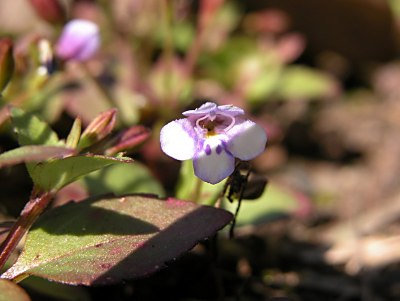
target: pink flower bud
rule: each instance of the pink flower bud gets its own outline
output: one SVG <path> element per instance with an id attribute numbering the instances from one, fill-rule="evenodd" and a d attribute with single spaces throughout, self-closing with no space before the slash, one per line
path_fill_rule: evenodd
<path id="1" fill-rule="evenodd" d="M 11 78 L 14 71 L 13 45 L 13 41 L 9 38 L 0 38 L 0 93 L 4 90 Z"/>
<path id="2" fill-rule="evenodd" d="M 116 116 L 117 110 L 115 109 L 111 109 L 102 113 L 95 118 L 87 127 L 82 134 L 78 146 L 81 149 L 85 148 L 101 140 L 109 134 L 113 129 L 115 125 L 116 120 Z"/>
<path id="3" fill-rule="evenodd" d="M 64 27 L 62 34 L 57 43 L 56 48 L 56 55 L 60 58 L 64 60 L 69 60 L 84 61 L 90 59 L 98 49 L 100 44 L 99 28 L 96 24 L 90 21 L 81 19 L 74 19 L 67 23 Z"/>
<path id="4" fill-rule="evenodd" d="M 114 155 L 119 152 L 126 151 L 130 149 L 134 148 L 141 144 L 149 138 L 151 134 L 150 130 L 140 125 L 136 125 L 123 131 L 117 135 L 113 142 L 113 146 L 107 149 L 105 153 L 108 156 Z"/>
<path id="5" fill-rule="evenodd" d="M 38 16 L 47 22 L 53 24 L 57 24 L 65 22 L 66 17 L 66 13 L 65 9 L 58 0 L 30 0 L 30 2 L 35 11 Z"/>

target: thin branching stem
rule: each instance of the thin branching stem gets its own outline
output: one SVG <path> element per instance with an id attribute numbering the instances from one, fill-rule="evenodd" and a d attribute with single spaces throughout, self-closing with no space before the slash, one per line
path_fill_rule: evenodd
<path id="1" fill-rule="evenodd" d="M 52 193 L 48 192 L 40 193 L 36 193 L 34 189 L 30 199 L 23 209 L 18 219 L 13 226 L 10 231 L 8 235 L 0 247 L 0 270 L 2 269 L 10 256 L 26 233 L 44 210 L 50 202 L 52 198 Z"/>

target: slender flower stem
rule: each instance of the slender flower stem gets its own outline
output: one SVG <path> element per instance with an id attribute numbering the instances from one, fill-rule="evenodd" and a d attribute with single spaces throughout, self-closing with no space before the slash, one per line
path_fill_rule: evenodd
<path id="1" fill-rule="evenodd" d="M 7 260 L 11 254 L 15 249 L 20 241 L 30 228 L 39 216 L 44 210 L 50 202 L 52 198 L 53 194 L 49 192 L 42 193 L 36 194 L 34 188 L 34 192 L 31 197 L 29 201 L 25 206 L 21 212 L 20 216 L 11 229 L 8 235 L 5 240 L 0 247 L 0 270 L 3 268 Z"/>
<path id="2" fill-rule="evenodd" d="M 196 177 L 196 181 L 193 193 L 193 198 L 192 198 L 195 203 L 199 203 L 201 197 L 201 193 L 203 184 L 203 181 L 199 178 Z"/>

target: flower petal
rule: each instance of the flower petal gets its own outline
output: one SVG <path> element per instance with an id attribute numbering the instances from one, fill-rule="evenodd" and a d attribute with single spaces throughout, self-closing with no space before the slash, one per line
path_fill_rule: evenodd
<path id="1" fill-rule="evenodd" d="M 234 171 L 235 161 L 234 157 L 228 153 L 223 145 L 222 141 L 216 138 L 210 138 L 205 140 L 203 145 L 203 149 L 196 154 L 193 162 L 194 170 L 195 175 L 202 180 L 211 184 L 215 184 L 223 180 L 229 176 Z"/>
<path id="2" fill-rule="evenodd" d="M 254 158 L 260 154 L 264 151 L 267 140 L 266 133 L 264 129 L 255 123 L 249 120 L 244 121 L 236 124 L 226 133 L 230 138 L 227 142 L 227 147 L 228 151 L 232 153 L 233 156 L 238 158 L 242 160 L 249 160 Z"/>
<path id="3" fill-rule="evenodd" d="M 182 113 L 185 116 L 193 116 L 206 115 L 216 110 L 217 106 L 215 103 L 211 102 L 208 102 L 202 105 L 198 108 L 194 110 L 189 110 Z"/>
<path id="4" fill-rule="evenodd" d="M 164 152 L 169 156 L 175 159 L 180 160 L 185 160 L 192 159 L 194 156 L 196 148 L 196 142 L 197 140 L 196 135 L 190 122 L 186 119 L 178 119 L 167 124 L 161 129 L 160 136 L 161 147 Z"/>
<path id="5" fill-rule="evenodd" d="M 220 105 L 222 106 L 218 106 L 217 111 L 219 111 L 219 112 L 233 116 L 244 115 L 244 110 L 238 107 L 231 105 Z"/>

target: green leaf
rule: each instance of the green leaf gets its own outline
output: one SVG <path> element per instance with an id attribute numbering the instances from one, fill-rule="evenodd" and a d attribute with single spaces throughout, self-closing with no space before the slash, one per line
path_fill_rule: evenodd
<path id="1" fill-rule="evenodd" d="M 188 51 L 187 50 L 190 46 L 192 42 L 195 35 L 195 30 L 192 23 L 191 23 L 187 21 L 181 21 L 183 22 L 178 22 L 174 25 L 173 32 L 172 30 L 173 36 L 174 46 L 175 46 L 177 50 L 184 52 Z"/>
<path id="2" fill-rule="evenodd" d="M 284 215 L 288 215 L 296 211 L 298 207 L 298 203 L 294 195 L 286 191 L 274 184 L 269 184 L 261 197 L 256 200 L 243 200 L 241 204 L 240 210 L 236 220 L 236 226 L 254 225 L 270 221 Z M 230 203 L 229 201 L 225 200 L 222 207 L 232 212 L 235 211 L 238 204 L 237 202 Z"/>
<path id="3" fill-rule="evenodd" d="M 24 249 L 17 262 L 1 276 L 9 280 L 27 275 L 33 275 L 64 283 L 90 285 L 116 283 L 126 279 L 145 276 L 165 266 L 166 262 L 173 260 L 179 255 L 193 247 L 197 242 L 213 235 L 231 220 L 232 215 L 224 210 L 175 199 L 160 200 L 153 197 L 140 195 L 91 199 L 77 203 L 72 203 L 50 210 L 40 217 L 28 234 Z"/>
<path id="4" fill-rule="evenodd" d="M 26 112 L 18 108 L 12 107 L 10 109 L 10 113 L 13 127 L 16 132 L 18 137 L 18 141 L 21 146 L 26 145 L 38 145 L 59 146 L 63 146 L 64 142 L 60 141 L 56 133 L 49 127 L 47 123 L 41 120 L 37 117 Z"/>
<path id="5" fill-rule="evenodd" d="M 66 143 L 67 146 L 72 148 L 76 148 L 78 144 L 80 138 L 81 132 L 81 120 L 78 118 L 77 117 L 74 121 L 73 125 L 67 138 Z"/>
<path id="6" fill-rule="evenodd" d="M 0 279 L 0 301 L 29 301 L 30 299 L 26 292 L 19 286 L 13 282 L 6 280 Z"/>
<path id="7" fill-rule="evenodd" d="M 0 167 L 18 164 L 21 163 L 26 162 L 43 161 L 52 158 L 56 157 L 60 157 L 73 154 L 74 150 L 69 148 L 53 146 L 31 145 L 26 145 L 0 154 Z"/>
<path id="8" fill-rule="evenodd" d="M 121 163 L 130 163 L 134 161 L 129 158 L 118 158 L 95 155 L 81 155 L 79 156 L 74 156 L 42 162 L 35 164 L 29 164 L 28 169 L 31 177 L 36 186 L 44 191 L 56 191 L 68 184 L 89 173 L 112 164 Z"/>
<path id="9" fill-rule="evenodd" d="M 282 66 L 278 64 L 271 64 L 266 67 L 260 67 L 263 69 L 256 78 L 251 81 L 247 87 L 245 96 L 250 101 L 254 103 L 259 102 L 264 102 L 266 98 L 273 94 L 278 85 L 281 78 Z M 240 81 L 236 84 L 240 85 Z"/>
<path id="10" fill-rule="evenodd" d="M 154 178 L 146 167 L 136 162 L 135 164 L 127 164 L 113 165 L 90 174 L 86 177 L 83 180 L 87 187 L 90 195 L 98 195 L 107 193 L 111 193 L 118 195 L 132 193 L 151 193 L 160 196 L 164 196 L 165 192 L 159 182 Z"/>
<path id="11" fill-rule="evenodd" d="M 279 82 L 276 93 L 280 97 L 288 99 L 305 99 L 316 98 L 330 95 L 334 92 L 335 84 L 332 78 L 325 73 L 309 68 L 301 66 L 291 66 L 284 69 Z"/>

